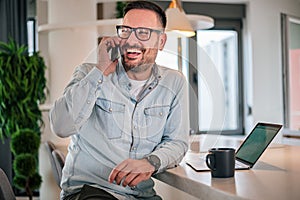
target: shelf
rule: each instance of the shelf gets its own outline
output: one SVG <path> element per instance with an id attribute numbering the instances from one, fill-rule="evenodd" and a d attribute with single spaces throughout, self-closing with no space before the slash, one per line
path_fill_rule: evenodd
<path id="1" fill-rule="evenodd" d="M 122 22 L 122 18 L 117 18 L 119 19 L 107 19 L 92 21 L 82 22 L 70 23 L 52 24 L 44 24 L 39 26 L 38 29 L 38 33 L 47 32 L 58 30 L 71 29 L 75 29 L 92 28 L 103 27 L 114 28 L 117 24 L 121 24 Z"/>

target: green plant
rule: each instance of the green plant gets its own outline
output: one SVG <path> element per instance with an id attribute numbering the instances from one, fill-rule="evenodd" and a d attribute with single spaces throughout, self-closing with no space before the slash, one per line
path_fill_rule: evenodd
<path id="1" fill-rule="evenodd" d="M 42 57 L 37 53 L 29 55 L 26 46 L 19 46 L 13 41 L 11 40 L 7 43 L 0 42 L 0 117 L 0 140 L 3 140 L 4 137 L 8 137 L 19 129 L 28 128 L 38 131 L 43 123 L 41 111 L 39 109 L 39 104 L 44 102 L 46 98 L 45 91 L 46 84 L 45 73 L 46 66 L 45 65 Z"/>
<path id="2" fill-rule="evenodd" d="M 116 18 L 122 18 L 123 16 L 124 11 L 123 10 L 125 6 L 126 6 L 128 2 L 118 1 L 116 4 Z"/>
<path id="3" fill-rule="evenodd" d="M 40 144 L 40 140 L 39 133 L 32 131 L 34 130 L 28 129 L 23 129 L 14 133 L 11 138 L 11 144 L 10 142 L 11 150 L 15 156 L 23 153 L 28 153 L 33 155 L 37 155 L 38 153 L 39 148 Z"/>
<path id="4" fill-rule="evenodd" d="M 14 157 L 13 168 L 15 173 L 14 180 L 14 186 L 20 189 L 25 189 L 27 196 L 32 200 L 33 191 L 39 188 L 41 183 L 41 177 L 38 173 L 38 151 L 40 143 L 40 129 L 43 124 L 42 114 L 38 106 L 45 101 L 46 97 L 45 91 L 46 85 L 45 71 L 46 67 L 42 57 L 38 53 L 29 54 L 26 46 L 19 46 L 11 40 L 7 43 L 0 42 L 0 140 L 11 137 L 10 144 Z"/>
<path id="5" fill-rule="evenodd" d="M 42 181 L 40 176 L 37 171 L 38 162 L 37 162 L 39 146 L 40 146 L 40 133 L 34 131 L 30 129 L 21 129 L 16 132 L 12 134 L 11 141 L 11 150 L 13 153 L 15 158 L 13 163 L 13 167 L 15 174 L 14 180 L 14 184 L 17 188 L 21 189 L 25 189 L 27 195 L 31 200 L 33 195 L 33 190 L 38 189 Z"/>

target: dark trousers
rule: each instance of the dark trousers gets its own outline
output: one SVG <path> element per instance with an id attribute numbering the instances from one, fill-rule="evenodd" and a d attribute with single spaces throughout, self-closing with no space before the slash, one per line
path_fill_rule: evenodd
<path id="1" fill-rule="evenodd" d="M 87 185 L 84 185 L 80 192 L 74 194 L 66 197 L 65 196 L 64 200 L 119 200 L 116 198 L 112 195 L 104 190 Z"/>

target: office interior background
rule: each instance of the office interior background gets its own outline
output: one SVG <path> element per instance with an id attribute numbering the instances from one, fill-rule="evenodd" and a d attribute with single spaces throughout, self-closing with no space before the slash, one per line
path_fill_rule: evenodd
<path id="1" fill-rule="evenodd" d="M 242 136 L 247 135 L 258 121 L 284 124 L 284 128 L 276 139 L 277 143 L 286 141 L 285 135 L 300 138 L 300 98 L 299 94 L 300 84 L 300 0 L 190 0 L 182 2 L 184 11 L 188 14 L 198 14 L 211 16 L 215 21 L 215 26 L 207 30 L 196 30 L 196 36 L 191 38 L 182 37 L 179 41 L 177 37 L 168 32 L 168 40 L 164 51 L 159 53 L 157 62 L 171 68 L 182 70 L 190 84 L 190 102 L 191 134 L 220 134 Z M 95 62 L 98 39 L 112 32 L 111 27 L 105 24 L 116 17 L 116 0 L 27 0 L 28 42 L 30 51 L 39 51 L 46 61 L 47 69 L 47 86 L 49 90 L 46 104 L 41 105 L 46 125 L 42 133 L 42 143 L 48 140 L 53 141 L 56 145 L 64 147 L 68 144 L 69 139 L 62 139 L 52 134 L 48 123 L 48 110 L 57 98 L 62 95 L 63 90 L 70 79 L 75 66 L 83 62 Z M 54 183 L 48 161 L 45 160 L 45 153 L 41 145 L 40 156 L 40 169 L 44 179 L 40 191 L 40 199 L 55 199 L 55 195 L 59 194 L 59 189 Z M 155 1 L 166 9 L 171 1 Z M 182 48 L 178 56 L 179 45 Z M 160 185 L 163 189 L 168 186 Z"/>

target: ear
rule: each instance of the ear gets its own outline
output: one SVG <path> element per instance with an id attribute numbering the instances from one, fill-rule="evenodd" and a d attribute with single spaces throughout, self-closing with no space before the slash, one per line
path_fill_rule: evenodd
<path id="1" fill-rule="evenodd" d="M 159 50 L 162 51 L 164 47 L 167 40 L 167 36 L 166 33 L 162 33 L 159 38 Z"/>

